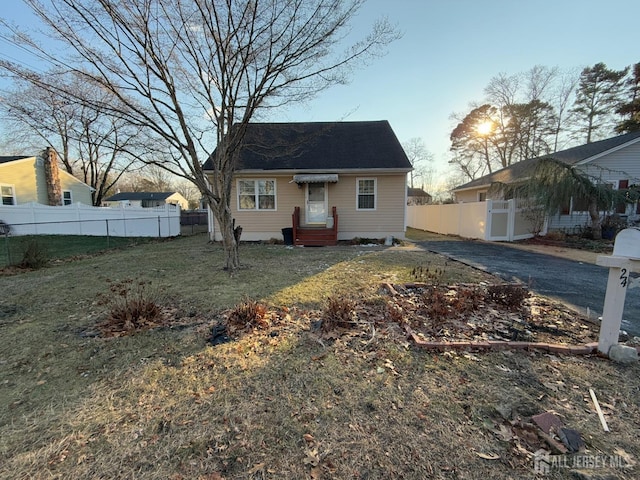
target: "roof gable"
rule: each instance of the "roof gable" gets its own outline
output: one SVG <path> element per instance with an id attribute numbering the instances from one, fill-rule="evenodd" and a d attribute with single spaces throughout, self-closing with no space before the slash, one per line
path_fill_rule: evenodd
<path id="1" fill-rule="evenodd" d="M 523 179 L 532 174 L 539 161 L 544 158 L 552 158 L 573 165 L 587 163 L 595 159 L 631 144 L 640 141 L 640 132 L 632 132 L 626 134 L 574 147 L 547 155 L 524 160 L 513 164 L 502 169 L 459 186 L 453 190 L 456 191 L 487 186 L 497 182 L 504 183 L 511 183 L 515 181 Z"/>
<path id="2" fill-rule="evenodd" d="M 165 200 L 177 192 L 120 192 L 104 200 L 107 201 L 126 201 L 159 200 Z"/>
<path id="3" fill-rule="evenodd" d="M 368 121 L 364 122 L 322 122 L 300 123 L 249 123 L 236 165 L 236 170 L 297 170 L 335 171 L 343 169 L 383 169 L 410 170 L 412 167 L 399 141 L 387 121 Z M 204 170 L 212 170 L 211 159 L 204 164 Z"/>
<path id="4" fill-rule="evenodd" d="M 407 195 L 411 197 L 412 196 L 424 196 L 431 197 L 431 195 L 423 190 L 422 188 L 412 187 L 407 187 Z"/>
<path id="5" fill-rule="evenodd" d="M 35 158 L 32 156 L 0 156 L 0 165 L 8 163 L 19 160 L 29 159 L 30 158 Z"/>

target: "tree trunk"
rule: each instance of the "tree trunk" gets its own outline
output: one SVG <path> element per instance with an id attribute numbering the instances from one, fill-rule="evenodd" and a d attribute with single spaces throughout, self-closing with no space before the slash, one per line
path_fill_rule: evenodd
<path id="1" fill-rule="evenodd" d="M 224 270 L 233 271 L 240 268 L 239 251 L 239 240 L 242 229 L 241 227 L 235 227 L 235 221 L 232 217 L 230 208 L 223 202 L 213 206 L 214 217 L 218 224 L 222 241 L 225 257 Z"/>
<path id="2" fill-rule="evenodd" d="M 588 210 L 590 217 L 591 221 L 591 225 L 592 235 L 594 240 L 602 240 L 602 228 L 600 214 L 598 210 L 597 201 L 594 199 L 590 199 L 588 206 Z"/>

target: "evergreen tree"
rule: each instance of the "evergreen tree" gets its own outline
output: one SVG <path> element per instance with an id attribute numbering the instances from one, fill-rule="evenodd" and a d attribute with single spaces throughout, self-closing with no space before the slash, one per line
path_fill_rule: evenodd
<path id="1" fill-rule="evenodd" d="M 615 111 L 624 118 L 616 127 L 616 133 L 627 133 L 640 130 L 640 62 L 632 66 L 630 76 L 625 83 L 627 90 L 625 98 L 629 100 L 625 103 L 624 100 Z"/>
<path id="2" fill-rule="evenodd" d="M 610 124 L 611 114 L 619 103 L 624 83 L 623 81 L 629 69 L 617 70 L 609 69 L 604 63 L 600 62 L 591 67 L 584 68 L 581 74 L 575 102 L 572 111 L 576 116 L 578 132 L 585 134 L 586 143 L 591 143 L 597 133 Z"/>

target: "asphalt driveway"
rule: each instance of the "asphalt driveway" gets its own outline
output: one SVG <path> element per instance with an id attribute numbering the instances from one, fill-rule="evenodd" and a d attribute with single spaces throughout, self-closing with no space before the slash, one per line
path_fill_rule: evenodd
<path id="1" fill-rule="evenodd" d="M 520 281 L 528 285 L 531 290 L 537 293 L 563 302 L 585 314 L 589 312 L 591 318 L 598 318 L 601 314 L 603 307 L 608 273 L 608 269 L 590 263 L 580 262 L 511 247 L 503 243 L 492 243 L 469 240 L 418 241 L 418 244 L 427 250 L 438 253 L 493 274 L 507 281 Z M 628 289 L 626 297 L 622 328 L 632 335 L 640 337 L 640 289 Z"/>

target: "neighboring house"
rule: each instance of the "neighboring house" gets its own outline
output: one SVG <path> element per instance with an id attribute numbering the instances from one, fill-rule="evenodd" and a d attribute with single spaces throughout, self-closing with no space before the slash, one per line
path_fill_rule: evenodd
<path id="1" fill-rule="evenodd" d="M 500 194 L 492 194 L 490 187 L 496 183 L 513 184 L 525 181 L 533 173 L 540 159 L 550 157 L 574 166 L 616 189 L 623 189 L 640 185 L 640 131 L 622 135 L 556 152 L 550 155 L 525 160 L 457 187 L 454 191 L 457 202 L 473 202 L 482 201 Z M 565 206 L 561 212 L 549 219 L 549 229 L 577 228 L 585 225 L 588 219 L 585 202 L 580 202 L 575 199 L 570 204 Z M 640 218 L 640 203 L 632 205 L 613 206 L 619 214 L 626 215 L 631 219 Z"/>
<path id="2" fill-rule="evenodd" d="M 33 202 L 46 205 L 67 205 L 75 203 L 92 204 L 92 191 L 91 187 L 58 167 L 57 155 L 52 148 L 48 148 L 43 156 L 0 156 L 0 189 L 2 205 L 19 205 Z"/>
<path id="3" fill-rule="evenodd" d="M 108 198 L 103 201 L 103 206 L 110 207 L 117 207 L 121 206 L 130 207 L 140 207 L 145 208 L 163 206 L 167 204 L 175 205 L 179 205 L 181 210 L 188 210 L 188 200 L 178 192 L 120 192 Z"/>
<path id="4" fill-rule="evenodd" d="M 250 241 L 267 240 L 283 236 L 287 242 L 287 231 L 292 230 L 291 242 L 298 245 L 328 245 L 355 238 L 385 238 L 389 236 L 404 238 L 406 227 L 406 178 L 412 167 L 400 143 L 387 121 L 355 122 L 275 123 L 249 123 L 237 160 L 232 189 L 231 211 L 237 225 L 242 227 L 242 239 Z M 222 239 L 216 224 L 212 221 L 212 237 L 216 240 Z M 210 160 L 204 164 L 204 171 L 212 175 L 212 165 Z"/>
<path id="5" fill-rule="evenodd" d="M 432 196 L 420 188 L 407 187 L 407 205 L 426 205 L 432 203 Z"/>

